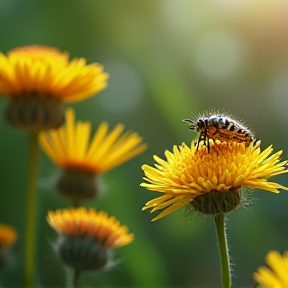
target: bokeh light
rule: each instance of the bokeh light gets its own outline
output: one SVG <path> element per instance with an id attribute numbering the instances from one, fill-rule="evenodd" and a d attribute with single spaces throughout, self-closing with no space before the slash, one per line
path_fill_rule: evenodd
<path id="1" fill-rule="evenodd" d="M 184 142 L 188 143 L 197 136 L 181 120 L 211 108 L 226 109 L 244 120 L 262 142 L 263 147 L 273 144 L 275 150 L 283 150 L 282 159 L 288 158 L 288 71 L 288 0 L 205 0 L 201 1 L 181 0 L 88 0 L 84 1 L 14 0 L 0 0 L 0 19 L 1 51 L 6 52 L 15 47 L 33 44 L 40 44 L 57 47 L 62 51 L 68 50 L 72 57 L 85 57 L 90 63 L 97 62 L 103 64 L 110 77 L 107 89 L 89 100 L 72 104 L 78 120 L 92 121 L 94 131 L 102 121 L 108 121 L 112 127 L 121 121 L 128 130 L 138 131 L 149 147 L 145 153 L 122 166 L 102 176 L 107 192 L 99 202 L 86 202 L 85 206 L 103 210 L 114 215 L 135 234 L 135 242 L 117 252 L 119 266 L 114 270 L 102 275 L 89 274 L 82 278 L 82 285 L 92 287 L 219 287 L 221 282 L 219 262 L 213 219 L 209 218 L 193 217 L 184 209 L 151 225 L 152 214 L 142 212 L 141 208 L 154 194 L 140 187 L 143 175 L 141 167 L 144 163 L 153 165 L 152 155 L 164 156 L 164 151 Z M 264 262 L 264 256 L 271 248 L 280 251 L 287 250 L 288 238 L 286 229 L 288 216 L 287 209 L 288 193 L 284 191 L 273 197 L 268 193 L 255 191 L 255 202 L 252 212 L 239 209 L 228 221 L 228 240 L 232 253 L 235 287 L 253 287 L 252 273 Z M 19 233 L 19 240 L 15 246 L 17 265 L 1 276 L 0 285 L 4 287 L 17 287 L 22 278 L 22 251 L 24 186 L 26 182 L 27 159 L 25 135 L 10 129 L 0 116 L 1 139 L 0 144 L 0 176 L 1 182 L 0 221 L 14 226 Z M 52 181 L 46 179 L 57 173 L 55 167 L 45 157 L 41 157 L 38 191 L 38 256 L 37 275 L 42 287 L 65 286 L 65 271 L 52 252 L 51 244 L 56 237 L 44 220 L 48 210 L 68 207 L 69 203 L 56 194 Z M 283 185 L 288 185 L 287 176 L 278 176 L 277 181 Z M 0 110 L 3 114 L 7 99 L 0 99 Z"/>
<path id="2" fill-rule="evenodd" d="M 200 71 L 206 76 L 213 78 L 224 78 L 224 79 L 235 76 L 239 73 L 247 60 L 245 48 L 245 44 L 238 38 L 234 35 L 224 31 L 215 31 L 217 32 L 212 32 L 207 35 L 205 35 L 195 43 L 194 55 L 195 62 Z"/>

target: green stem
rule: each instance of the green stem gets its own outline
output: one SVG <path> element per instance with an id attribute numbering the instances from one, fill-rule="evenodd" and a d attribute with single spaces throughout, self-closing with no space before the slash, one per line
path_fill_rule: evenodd
<path id="1" fill-rule="evenodd" d="M 223 288 L 231 288 L 232 283 L 231 282 L 231 275 L 230 262 L 228 249 L 226 233 L 225 226 L 225 219 L 224 214 L 219 214 L 215 216 L 215 221 L 217 233 L 218 242 L 220 255 L 221 262 L 222 276 L 222 284 Z"/>
<path id="2" fill-rule="evenodd" d="M 36 234 L 36 207 L 37 199 L 36 195 L 37 189 L 36 185 L 37 181 L 37 174 L 39 158 L 38 133 L 32 132 L 28 134 L 29 138 L 29 148 L 28 155 L 29 159 L 28 168 L 28 178 L 26 200 L 26 209 L 25 230 L 26 228 L 25 243 L 25 287 L 30 288 L 35 286 L 35 260 L 36 240 L 35 242 Z"/>
<path id="3" fill-rule="evenodd" d="M 81 272 L 80 270 L 76 269 L 75 268 L 73 275 L 73 282 L 72 286 L 73 288 L 77 288 L 79 284 L 79 280 Z"/>

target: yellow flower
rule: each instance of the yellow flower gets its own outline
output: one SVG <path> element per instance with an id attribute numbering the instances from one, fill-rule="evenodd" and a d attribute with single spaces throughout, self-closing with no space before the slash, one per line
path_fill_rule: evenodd
<path id="1" fill-rule="evenodd" d="M 96 173 L 100 173 L 111 169 L 129 160 L 146 149 L 146 144 L 141 144 L 142 138 L 135 133 L 129 132 L 122 134 L 124 127 L 122 124 L 118 124 L 111 133 L 108 133 L 108 124 L 104 121 L 100 126 L 90 142 L 91 126 L 90 122 L 81 122 L 75 123 L 75 117 L 72 109 L 68 107 L 66 115 L 66 124 L 57 130 L 52 130 L 47 133 L 41 133 L 39 138 L 41 146 L 51 159 L 53 161 L 63 169 L 70 168 L 78 168 Z"/>
<path id="2" fill-rule="evenodd" d="M 240 202 L 241 194 L 241 187 L 246 187 L 250 189 L 261 189 L 277 193 L 279 189 L 283 189 L 288 190 L 288 188 L 276 183 L 266 181 L 272 176 L 288 172 L 285 165 L 288 161 L 278 162 L 282 151 L 270 155 L 273 150 L 271 146 L 261 152 L 260 147 L 260 141 L 252 143 L 246 148 L 245 143 L 210 142 L 210 148 L 209 153 L 206 146 L 201 143 L 197 152 L 194 140 L 189 148 L 184 142 L 181 146 L 174 146 L 173 153 L 165 151 L 166 161 L 154 155 L 154 160 L 156 161 L 155 168 L 144 164 L 142 168 L 145 173 L 144 180 L 150 183 L 142 183 L 141 186 L 149 190 L 163 193 L 165 195 L 147 202 L 143 210 L 152 208 L 151 212 L 161 209 L 166 209 L 151 221 L 154 221 L 169 214 L 182 206 L 189 203 L 197 210 L 204 213 L 209 214 L 227 213 L 235 209 Z"/>
<path id="3" fill-rule="evenodd" d="M 107 85 L 108 74 L 103 72 L 103 67 L 96 63 L 87 65 L 86 60 L 82 58 L 69 61 L 69 54 L 60 52 L 59 49 L 42 46 L 31 45 L 31 46 L 20 47 L 12 50 L 6 55 L 0 52 L 0 94 L 11 99 L 6 110 L 6 119 L 9 124 L 21 129 L 38 132 L 44 130 L 57 128 L 64 123 L 64 109 L 62 103 L 67 102 L 83 100 L 94 95 L 105 88 Z"/>
<path id="4" fill-rule="evenodd" d="M 17 239 L 17 234 L 16 230 L 12 227 L 8 225 L 0 225 L 0 247 L 9 247 L 14 244 Z"/>
<path id="5" fill-rule="evenodd" d="M 103 73 L 103 67 L 96 63 L 89 65 L 86 64 L 86 60 L 82 58 L 73 60 L 69 63 L 69 53 L 61 53 L 58 49 L 42 46 L 31 45 L 14 49 L 9 52 L 7 56 L 0 52 L 0 94 L 9 97 L 25 97 L 25 95 L 38 95 L 38 97 L 47 97 L 56 98 L 64 102 L 77 101 L 85 99 L 104 89 L 107 85 L 108 74 Z"/>
<path id="6" fill-rule="evenodd" d="M 270 266 L 271 270 L 266 267 L 260 267 L 257 272 L 253 274 L 255 281 L 261 285 L 261 287 L 266 288 L 287 288 L 288 286 L 288 252 L 284 252 L 283 256 L 281 256 L 279 252 L 275 251 L 269 251 L 266 257 L 266 261 L 269 266 Z"/>
<path id="7" fill-rule="evenodd" d="M 75 209 L 71 208 L 69 209 L 58 210 L 55 212 L 50 211 L 47 216 L 47 220 L 50 226 L 62 235 L 74 237 L 80 236 L 84 236 L 88 238 L 92 238 L 100 243 L 104 247 L 108 247 L 117 248 L 128 244 L 132 242 L 134 238 L 134 234 L 128 233 L 128 228 L 125 226 L 121 226 L 120 222 L 113 216 L 109 217 L 107 213 L 102 211 L 97 212 L 93 209 L 88 210 L 82 207 Z"/>
<path id="8" fill-rule="evenodd" d="M 91 130 L 91 124 L 88 122 L 81 122 L 75 123 L 75 117 L 72 109 L 67 109 L 66 118 L 66 124 L 57 130 L 52 130 L 47 133 L 41 133 L 39 138 L 42 148 L 53 161 L 63 169 L 65 175 L 59 180 L 61 183 L 59 188 L 62 193 L 80 200 L 90 198 L 94 196 L 96 192 L 90 180 L 94 181 L 96 175 L 111 169 L 129 160 L 146 149 L 146 144 L 141 144 L 142 139 L 137 133 L 127 132 L 122 134 L 124 127 L 122 124 L 118 124 L 112 132 L 108 133 L 108 124 L 103 121 L 90 142 Z M 70 183 L 78 181 L 76 186 Z M 78 189 L 72 193 L 71 189 Z"/>
<path id="9" fill-rule="evenodd" d="M 111 266 L 111 249 L 117 248 L 128 244 L 132 242 L 134 238 L 134 234 L 128 233 L 128 229 L 126 226 L 122 226 L 115 217 L 109 217 L 106 212 L 101 211 L 97 212 L 91 208 L 89 211 L 84 208 L 79 208 L 77 209 L 64 209 L 48 213 L 47 220 L 51 227 L 59 233 L 59 239 L 56 246 L 56 250 L 59 256 L 64 263 L 79 272 L 87 270 L 100 270 L 108 266 Z"/>

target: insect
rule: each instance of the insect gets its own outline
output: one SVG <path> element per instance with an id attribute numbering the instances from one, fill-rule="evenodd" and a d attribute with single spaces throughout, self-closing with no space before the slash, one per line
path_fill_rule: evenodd
<path id="1" fill-rule="evenodd" d="M 200 132 L 200 135 L 198 140 L 196 152 L 197 150 L 198 152 L 199 144 L 202 140 L 207 147 L 209 152 L 209 139 L 229 142 L 237 142 L 239 143 L 244 142 L 248 146 L 255 138 L 254 134 L 247 128 L 242 124 L 235 120 L 229 117 L 222 114 L 212 114 L 212 113 L 208 116 L 203 116 L 199 117 L 196 121 L 189 119 L 185 119 L 181 121 L 189 123 L 189 129 Z"/>

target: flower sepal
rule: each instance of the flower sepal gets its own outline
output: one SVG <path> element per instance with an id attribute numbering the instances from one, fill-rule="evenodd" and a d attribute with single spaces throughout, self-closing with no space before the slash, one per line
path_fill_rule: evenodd
<path id="1" fill-rule="evenodd" d="M 231 189 L 227 192 L 212 191 L 208 193 L 195 197 L 191 202 L 191 206 L 197 211 L 203 214 L 215 215 L 220 214 L 226 214 L 231 212 L 237 208 L 241 201 L 241 187 L 237 189 Z"/>
<path id="2" fill-rule="evenodd" d="M 99 196 L 99 190 L 97 186 L 97 181 L 96 177 L 97 175 L 92 171 L 87 170 L 78 168 L 78 167 L 74 168 L 70 167 L 72 168 L 63 169 L 59 178 L 56 185 L 59 192 L 63 195 L 74 201 L 74 203 L 80 203 L 81 201 L 90 199 Z"/>
<path id="3" fill-rule="evenodd" d="M 6 115 L 6 121 L 12 126 L 19 129 L 32 132 L 38 132 L 51 129 L 57 129 L 63 124 L 65 120 L 65 116 L 64 107 L 60 100 L 60 99 L 48 97 L 40 97 L 33 95 L 27 95 L 15 97 L 11 98 L 6 110 L 5 117 Z"/>
<path id="4" fill-rule="evenodd" d="M 85 235 L 75 235 L 73 236 L 61 236 L 58 242 L 56 250 L 64 264 L 72 268 L 76 271 L 82 272 L 83 271 L 96 271 L 104 269 L 107 266 L 112 266 L 107 264 L 111 261 L 108 249 L 104 247 L 97 242 L 93 238 L 89 238 Z"/>

